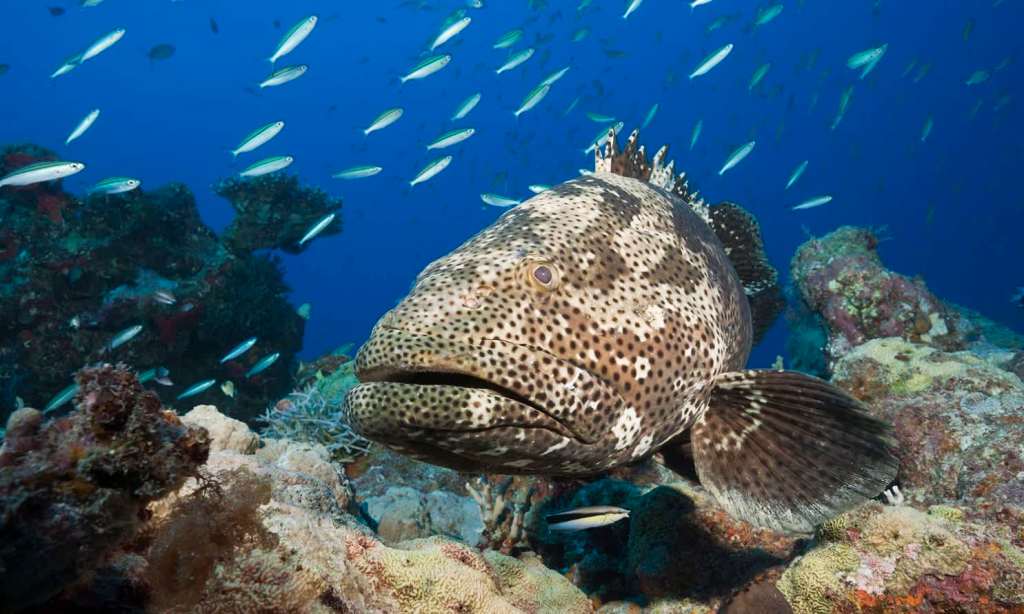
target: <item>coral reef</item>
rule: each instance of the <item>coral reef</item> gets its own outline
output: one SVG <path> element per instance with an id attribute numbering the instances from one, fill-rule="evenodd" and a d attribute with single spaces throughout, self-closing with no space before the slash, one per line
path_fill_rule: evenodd
<path id="1" fill-rule="evenodd" d="M 210 406 L 198 406 L 178 420 L 123 367 L 82 370 L 74 414 L 43 425 L 41 413 L 27 409 L 14 413 L 0 457 L 0 494 L 5 507 L 0 533 L 0 602 L 46 610 L 389 612 L 586 612 L 619 613 L 1024 612 L 1024 381 L 1024 339 L 968 310 L 942 301 L 917 282 L 883 269 L 870 232 L 847 228 L 804 246 L 793 265 L 801 302 L 793 318 L 806 328 L 794 341 L 801 367 L 815 367 L 893 425 L 902 461 L 897 485 L 883 493 L 887 504 L 872 500 L 823 524 L 813 536 L 783 535 L 733 519 L 695 482 L 675 475 L 651 458 L 588 481 L 519 476 L 470 476 L 415 461 L 355 437 L 340 418 L 340 402 L 355 380 L 344 348 L 299 369 L 301 388 L 267 409 L 261 434 Z M 553 513 L 590 505 L 614 505 L 630 510 L 628 519 L 584 532 L 551 531 L 544 518 Z M 18 388 L 17 362 L 0 349 L 0 387 Z M 80 550 L 54 552 L 54 539 L 84 544 Z M 23 573 L 48 580 L 43 588 L 20 579 Z"/>
<path id="2" fill-rule="evenodd" d="M 963 339 L 953 324 L 955 320 L 948 307 L 933 295 L 920 279 L 912 279 L 885 269 L 877 252 L 878 239 L 870 230 L 852 227 L 843 227 L 819 239 L 812 239 L 799 248 L 791 263 L 791 276 L 801 298 L 810 310 L 821 318 L 828 332 L 827 357 L 833 361 L 851 348 L 873 338 L 898 336 L 916 342 L 926 343 L 943 350 L 963 349 Z"/>
<path id="3" fill-rule="evenodd" d="M 194 410 L 182 420 L 206 425 L 213 437 L 212 449 L 203 480 L 190 480 L 181 490 L 150 505 L 151 517 L 135 539 L 123 549 L 97 578 L 122 574 L 118 586 L 130 586 L 137 607 L 173 611 L 445 612 L 490 613 L 495 612 L 584 613 L 593 611 L 589 599 L 566 579 L 531 559 L 515 559 L 436 536 L 387 545 L 351 515 L 351 489 L 324 447 L 280 440 L 266 442 L 254 455 L 244 425 L 232 422 L 207 407 Z M 98 580 L 67 593 L 53 604 L 100 603 Z"/>
<path id="4" fill-rule="evenodd" d="M 18 399 L 39 408 L 70 383 L 75 370 L 98 361 L 121 361 L 141 370 L 165 366 L 178 386 L 156 390 L 167 403 L 190 384 L 213 377 L 236 382 L 237 395 L 227 398 L 215 386 L 198 399 L 215 400 L 237 417 L 251 418 L 292 389 L 289 365 L 301 347 L 304 321 L 289 303 L 278 259 L 230 249 L 201 221 L 194 198 L 186 187 L 175 183 L 151 191 L 138 189 L 122 194 L 79 198 L 64 191 L 60 181 L 0 189 L 0 215 L 4 220 L 0 240 L 0 419 L 15 409 Z M 50 152 L 28 145 L 9 147 L 0 153 L 0 175 L 27 164 L 56 157 Z M 235 343 L 255 335 L 259 343 L 239 359 L 220 366 L 219 360 Z M 250 380 L 243 375 L 261 356 L 278 351 L 282 357 L 271 368 Z M 111 349 L 115 334 L 140 324 L 141 332 L 127 343 Z"/>
<path id="5" fill-rule="evenodd" d="M 1024 544 L 1024 463 L 1020 451 L 1024 445 L 1024 385 L 1018 376 L 968 351 L 950 353 L 896 338 L 873 340 L 851 351 L 837 363 L 833 381 L 867 403 L 875 414 L 893 423 L 901 458 L 899 480 L 908 500 L 925 504 L 953 504 L 970 510 L 970 517 L 983 516 L 1016 528 L 1015 542 Z"/>
<path id="6" fill-rule="evenodd" d="M 185 426 L 174 413 L 163 408 L 155 394 L 144 391 L 130 369 L 104 365 L 79 371 L 75 411 L 65 417 L 45 422 L 40 411 L 28 408 L 20 409 L 8 419 L 7 435 L 0 453 L 0 601 L 6 609 L 16 609 L 44 602 L 72 584 L 88 576 L 101 560 L 139 528 L 146 504 L 179 488 L 206 461 L 210 446 L 205 429 Z"/>
<path id="7" fill-rule="evenodd" d="M 261 249 L 278 249 L 291 253 L 299 253 L 307 246 L 298 244 L 308 229 L 329 214 L 340 212 L 341 201 L 331 198 L 321 190 L 301 187 L 296 176 L 282 174 L 271 174 L 249 179 L 226 179 L 216 187 L 217 194 L 229 200 L 237 215 L 225 232 L 225 244 L 235 253 L 248 253 Z M 334 222 L 321 232 L 321 236 L 341 233 L 341 219 L 336 217 Z"/>

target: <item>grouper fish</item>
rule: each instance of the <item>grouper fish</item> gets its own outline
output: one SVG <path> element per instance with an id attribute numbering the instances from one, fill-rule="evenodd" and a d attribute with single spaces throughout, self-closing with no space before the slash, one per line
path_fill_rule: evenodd
<path id="1" fill-rule="evenodd" d="M 683 475 L 695 475 L 723 508 L 737 518 L 779 530 L 807 532 L 825 520 L 884 490 L 896 475 L 897 461 L 888 425 L 870 417 L 857 401 L 823 380 L 792 371 L 744 369 L 753 343 L 771 324 L 783 306 L 775 269 L 767 262 L 756 219 L 735 204 L 707 205 L 665 159 L 666 147 L 649 160 L 634 131 L 622 152 L 612 129 L 606 144 L 595 153 L 595 172 L 548 189 L 515 207 L 449 254 L 425 267 L 406 298 L 382 317 L 357 355 L 354 368 L 360 383 L 346 395 L 345 417 L 359 434 L 415 458 L 462 471 L 559 476 L 588 476 L 653 456 Z"/>

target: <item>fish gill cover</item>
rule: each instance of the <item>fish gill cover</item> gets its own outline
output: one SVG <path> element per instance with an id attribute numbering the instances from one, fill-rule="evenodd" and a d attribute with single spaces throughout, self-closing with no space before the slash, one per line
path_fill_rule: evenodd
<path id="1" fill-rule="evenodd" d="M 319 444 L 334 467 L 345 465 L 363 511 L 339 504 L 377 533 L 343 533 L 347 557 L 374 571 L 404 556 L 374 541 L 445 534 L 506 554 L 534 551 L 600 602 L 676 600 L 713 607 L 734 596 L 752 612 L 782 601 L 795 610 L 944 608 L 966 593 L 1015 608 L 1023 534 L 1017 444 L 1024 352 L 1018 331 L 1024 329 L 1023 198 L 1014 174 L 1022 156 L 1018 33 L 1024 21 L 1021 2 L 988 0 L 949 6 L 933 3 L 692 0 L 396 0 L 392 2 L 212 3 L 199 0 L 72 0 L 7 4 L 0 29 L 0 418 L 34 406 L 50 417 L 89 414 L 79 383 L 87 366 L 111 362 L 180 413 L 201 402 L 262 429 L 265 441 Z M 976 525 L 945 525 L 947 510 L 925 517 L 888 509 L 843 520 L 798 564 L 789 562 L 803 547 L 750 531 L 698 496 L 684 531 L 664 526 L 678 497 L 656 489 L 648 499 L 642 475 L 618 469 L 641 490 L 603 483 L 575 493 L 564 483 L 538 478 L 490 478 L 467 489 L 454 473 L 412 464 L 367 443 L 346 424 L 340 401 L 355 382 L 352 350 L 339 345 L 369 340 L 374 323 L 407 294 L 418 272 L 506 214 L 529 211 L 531 196 L 556 197 L 562 183 L 594 170 L 594 150 L 641 127 L 649 158 L 665 143 L 696 199 L 736 202 L 755 217 L 768 259 L 787 288 L 789 310 L 751 351 L 749 367 L 787 366 L 830 380 L 892 426 L 903 464 L 898 478 L 911 504 L 968 508 Z M 406 608 L 402 586 L 429 587 L 426 579 L 371 579 L 396 601 L 352 597 L 361 582 L 287 568 L 294 542 L 275 543 L 260 526 L 257 550 L 237 550 L 229 571 L 275 553 L 280 577 L 331 590 L 295 593 L 282 608 L 339 603 L 353 611 Z M 485 599 L 459 608 L 586 611 L 586 600 L 539 572 L 457 550 L 466 570 L 485 569 L 498 579 Z M 597 504 L 642 510 L 589 536 L 548 534 L 543 515 Z M 184 595 L 182 580 L 148 574 L 145 592 L 162 604 L 251 609 L 252 603 L 215 602 L 215 578 Z M 82 446 L 42 444 L 32 432 L 25 450 L 57 450 L 58 461 L 6 456 L 23 475 L 80 459 Z M 251 489 L 235 511 L 249 528 L 268 483 L 224 477 L 226 493 Z M 535 594 L 515 594 L 502 570 L 512 570 L 566 599 L 542 605 Z M 906 529 L 902 557 L 872 545 L 887 525 Z M 213 495 L 177 516 L 183 526 L 219 504 Z M 741 543 L 769 554 L 738 558 L 712 572 Z M 92 497 L 89 477 L 66 481 L 72 496 Z M 413 551 L 425 567 L 446 559 L 428 548 Z M 678 537 L 711 532 L 684 549 Z M 928 557 L 939 532 L 948 548 Z M 179 538 L 167 533 L 156 540 L 171 550 Z M 984 568 L 989 585 L 963 570 Z M 1012 534 L 992 537 L 997 518 Z M 668 460 L 684 474 L 687 458 Z M 644 429 L 633 445 L 651 445 Z M 691 568 L 669 555 L 684 551 Z"/>

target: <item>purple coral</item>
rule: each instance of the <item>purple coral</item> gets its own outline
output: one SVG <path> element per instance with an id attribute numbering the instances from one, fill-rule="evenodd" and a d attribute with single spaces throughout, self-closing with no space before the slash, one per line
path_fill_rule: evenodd
<path id="1" fill-rule="evenodd" d="M 207 431 L 184 426 L 173 412 L 163 408 L 157 395 L 143 390 L 132 370 L 106 365 L 81 370 L 77 378 L 79 389 L 75 402 L 78 409 L 66 417 L 43 423 L 41 413 L 33 409 L 18 410 L 8 420 L 8 433 L 0 454 L 0 601 L 5 608 L 18 609 L 47 601 L 97 567 L 98 562 L 132 534 L 141 523 L 145 504 L 180 487 L 207 459 L 209 444 Z"/>

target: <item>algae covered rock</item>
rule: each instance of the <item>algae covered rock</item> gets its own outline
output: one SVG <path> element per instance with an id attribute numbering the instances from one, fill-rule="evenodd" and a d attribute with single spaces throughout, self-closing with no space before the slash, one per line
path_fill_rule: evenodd
<path id="1" fill-rule="evenodd" d="M 155 394 L 143 390 L 134 374 L 126 368 L 104 365 L 80 371 L 74 412 L 64 417 L 44 422 L 38 411 L 26 408 L 14 414 L 8 423 L 10 437 L 0 450 L 0 601 L 6 611 L 43 603 L 71 585 L 90 576 L 98 565 L 142 526 L 146 504 L 179 488 L 206 461 L 210 446 L 206 430 L 184 425 L 173 412 L 163 408 Z"/>
<path id="2" fill-rule="evenodd" d="M 970 509 L 972 514 L 988 516 L 1019 528 L 1024 507 L 1024 461 L 1020 452 L 1024 447 L 1024 383 L 1015 375 L 970 352 L 943 352 L 931 347 L 893 338 L 873 340 L 856 348 L 837 362 L 833 382 L 866 402 L 875 415 L 893 424 L 901 461 L 898 479 L 913 500 L 928 504 L 954 504 Z"/>
<path id="3" fill-rule="evenodd" d="M 942 513 L 928 513 L 906 506 L 885 506 L 872 502 L 836 518 L 820 537 L 820 543 L 791 564 L 775 584 L 796 613 L 863 612 L 970 612 L 1015 611 L 1024 607 L 1024 556 L 997 527 L 952 520 Z"/>
<path id="4" fill-rule="evenodd" d="M 839 358 L 853 347 L 875 338 L 899 337 L 945 350 L 963 349 L 964 341 L 956 327 L 957 315 L 927 289 L 923 281 L 906 277 L 885 268 L 877 251 L 879 240 L 870 230 L 846 226 L 823 237 L 810 240 L 799 248 L 791 263 L 791 275 L 800 298 L 811 312 L 819 317 L 828 333 L 826 353 L 831 360 Z"/>

